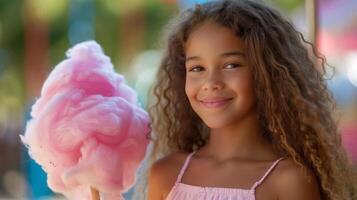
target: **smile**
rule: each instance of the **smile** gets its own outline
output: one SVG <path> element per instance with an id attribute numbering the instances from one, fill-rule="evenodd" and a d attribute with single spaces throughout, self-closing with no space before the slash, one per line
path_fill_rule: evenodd
<path id="1" fill-rule="evenodd" d="M 204 107 L 209 108 L 220 108 L 228 104 L 233 98 L 227 98 L 229 99 L 215 100 L 206 100 L 200 101 Z"/>

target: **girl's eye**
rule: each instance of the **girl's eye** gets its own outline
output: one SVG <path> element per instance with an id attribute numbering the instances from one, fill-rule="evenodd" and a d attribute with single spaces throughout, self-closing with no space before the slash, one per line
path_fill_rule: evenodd
<path id="1" fill-rule="evenodd" d="M 243 66 L 241 64 L 231 63 L 226 65 L 225 64 L 225 68 L 235 68 Z"/>
<path id="2" fill-rule="evenodd" d="M 205 69 L 201 66 L 195 66 L 191 68 L 188 70 L 191 72 L 198 72 L 203 70 Z"/>

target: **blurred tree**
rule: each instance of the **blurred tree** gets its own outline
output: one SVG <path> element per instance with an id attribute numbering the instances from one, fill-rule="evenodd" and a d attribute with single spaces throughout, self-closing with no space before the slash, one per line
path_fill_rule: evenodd
<path id="1" fill-rule="evenodd" d="M 282 10 L 290 12 L 303 5 L 304 5 L 305 0 L 304 2 L 304 0 L 268 0 L 272 3 L 276 5 L 282 9 Z M 306 0 L 309 1 L 311 0 Z"/>

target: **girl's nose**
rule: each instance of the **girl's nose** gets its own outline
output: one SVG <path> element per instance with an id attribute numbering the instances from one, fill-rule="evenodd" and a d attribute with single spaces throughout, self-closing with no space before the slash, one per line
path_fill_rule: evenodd
<path id="1" fill-rule="evenodd" d="M 203 86 L 203 90 L 220 90 L 224 87 L 224 83 L 223 83 L 219 74 L 220 73 L 214 72 L 210 74 L 206 79 Z"/>

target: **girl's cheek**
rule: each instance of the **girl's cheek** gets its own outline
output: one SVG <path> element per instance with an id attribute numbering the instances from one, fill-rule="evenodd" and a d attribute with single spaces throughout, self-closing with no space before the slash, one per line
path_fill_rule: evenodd
<path id="1" fill-rule="evenodd" d="M 243 77 L 242 78 L 241 76 L 239 80 L 238 78 L 234 85 L 236 85 L 237 90 L 240 91 L 238 92 L 247 96 L 252 96 L 254 92 L 254 85 L 250 77 L 248 75 Z"/>
<path id="2" fill-rule="evenodd" d="M 197 87 L 200 83 L 202 80 L 201 80 L 202 78 L 191 76 L 190 76 L 186 78 L 186 86 L 189 87 Z"/>
<path id="3" fill-rule="evenodd" d="M 225 78 L 224 79 L 226 82 L 236 86 L 238 85 L 238 86 L 243 88 L 250 87 L 250 86 L 252 83 L 252 79 L 251 74 L 247 71 L 240 70 L 242 71 L 239 72 L 226 74 Z"/>
<path id="4" fill-rule="evenodd" d="M 187 78 L 186 81 L 185 87 L 186 95 L 190 98 L 194 97 L 197 92 L 199 91 L 200 83 L 201 82 L 200 79 L 195 78 L 191 77 L 189 78 Z"/>

